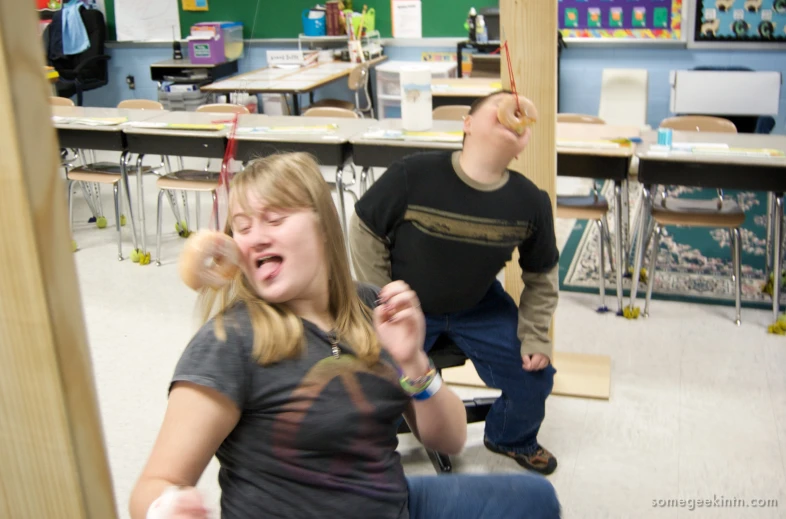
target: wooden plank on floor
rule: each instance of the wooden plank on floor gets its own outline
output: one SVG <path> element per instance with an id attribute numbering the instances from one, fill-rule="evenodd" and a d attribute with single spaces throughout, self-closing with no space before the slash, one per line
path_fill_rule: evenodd
<path id="1" fill-rule="evenodd" d="M 554 352 L 554 366 L 557 370 L 552 394 L 556 395 L 609 400 L 610 396 L 610 389 L 611 361 L 609 356 L 561 352 Z M 450 385 L 487 388 L 485 384 L 478 375 L 471 361 L 467 361 L 464 366 L 445 369 L 442 373 L 443 380 Z"/>
<path id="2" fill-rule="evenodd" d="M 59 153 L 49 105 L 50 88 L 47 82 L 34 4 L 30 1 L 0 0 L 0 191 L 0 375 L 0 517 L 19 519 L 113 519 L 116 513 L 108 462 L 105 451 L 68 225 L 65 184 L 59 170 Z"/>

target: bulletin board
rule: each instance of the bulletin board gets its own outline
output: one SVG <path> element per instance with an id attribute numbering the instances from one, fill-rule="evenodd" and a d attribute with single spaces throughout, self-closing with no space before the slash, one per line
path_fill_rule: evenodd
<path id="1" fill-rule="evenodd" d="M 683 5 L 685 0 L 559 0 L 559 26 L 564 38 L 574 38 L 612 40 L 638 40 L 653 41 L 666 40 L 679 41 L 684 39 L 683 30 Z"/>
<path id="2" fill-rule="evenodd" d="M 703 42 L 751 44 L 774 43 L 786 44 L 786 0 L 696 0 L 695 24 L 693 42 Z"/>

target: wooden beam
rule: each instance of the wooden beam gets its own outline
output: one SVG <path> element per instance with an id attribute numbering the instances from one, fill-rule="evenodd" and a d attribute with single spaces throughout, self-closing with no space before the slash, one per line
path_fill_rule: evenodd
<path id="1" fill-rule="evenodd" d="M 48 103 L 50 89 L 46 81 L 37 18 L 31 1 L 0 0 L 0 191 L 0 383 L 0 517 L 18 518 L 109 519 L 117 516 L 100 423 L 68 225 L 65 187 L 58 170 L 58 151 Z"/>
<path id="2" fill-rule="evenodd" d="M 510 168 L 523 174 L 550 195 L 554 212 L 556 208 L 556 125 L 557 103 L 557 33 L 558 29 L 557 0 L 500 0 L 501 34 L 503 41 L 507 40 L 514 78 L 518 93 L 532 100 L 539 112 L 539 121 L 532 127 L 532 137 L 526 150 L 510 164 Z M 505 289 L 515 301 L 519 300 L 523 287 L 517 251 L 505 269 Z M 501 76 L 503 87 L 511 89 L 511 79 L 508 70 L 508 56 L 503 52 L 501 60 Z"/>

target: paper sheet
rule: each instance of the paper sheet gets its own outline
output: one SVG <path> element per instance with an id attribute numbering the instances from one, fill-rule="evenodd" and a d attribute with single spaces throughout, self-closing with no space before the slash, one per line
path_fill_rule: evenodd
<path id="1" fill-rule="evenodd" d="M 392 0 L 391 4 L 392 14 L 392 31 L 395 38 L 422 38 L 422 11 L 421 0 Z"/>

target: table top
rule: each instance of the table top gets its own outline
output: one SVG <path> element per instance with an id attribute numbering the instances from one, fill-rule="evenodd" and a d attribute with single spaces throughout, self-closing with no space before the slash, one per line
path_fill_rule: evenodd
<path id="1" fill-rule="evenodd" d="M 372 136 L 368 134 L 384 131 L 390 132 L 391 135 L 402 131 L 403 121 L 399 119 L 384 119 L 369 126 L 365 132 L 356 135 L 349 140 L 353 145 L 373 145 L 403 147 L 414 147 L 440 149 L 461 149 L 462 145 L 461 139 L 447 142 L 435 139 L 430 141 L 429 135 L 434 133 L 451 134 L 458 132 L 463 132 L 463 121 L 455 121 L 434 120 L 431 129 L 425 132 L 411 132 L 411 138 L 388 138 Z"/>
<path id="2" fill-rule="evenodd" d="M 635 144 L 627 145 L 611 141 L 615 139 L 628 139 L 640 137 L 641 133 L 639 127 L 629 126 L 620 126 L 600 124 L 568 123 L 557 123 L 557 140 L 556 144 L 558 153 L 563 154 L 586 155 L 616 157 L 632 157 L 637 149 Z"/>
<path id="3" fill-rule="evenodd" d="M 238 75 L 201 87 L 201 91 L 218 92 L 242 91 L 254 93 L 302 93 L 309 92 L 334 81 L 348 76 L 358 64 L 339 61 L 320 63 L 310 66 L 293 69 L 285 68 L 265 68 Z M 387 56 L 380 56 L 367 62 L 371 67 L 385 60 Z"/>
<path id="4" fill-rule="evenodd" d="M 189 137 L 214 138 L 223 138 L 227 136 L 234 114 L 222 113 L 213 113 L 193 112 L 174 111 L 170 112 L 158 112 L 160 114 L 141 123 L 151 127 L 143 126 L 124 125 L 123 131 L 128 134 L 132 134 Z M 209 130 L 166 128 L 169 124 L 178 125 L 223 125 L 223 128 L 216 130 Z M 159 125 L 159 127 L 152 127 L 152 125 Z"/>
<path id="5" fill-rule="evenodd" d="M 110 132 L 126 131 L 125 124 L 116 120 L 124 118 L 129 122 L 140 122 L 149 120 L 166 112 L 155 110 L 121 109 L 113 108 L 52 106 L 52 118 L 54 127 L 63 130 L 73 129 Z"/>
<path id="6" fill-rule="evenodd" d="M 786 136 L 782 135 L 694 132 L 674 131 L 672 137 L 672 150 L 665 150 L 657 147 L 657 131 L 649 131 L 642 135 L 643 142 L 635 155 L 643 162 L 649 160 L 668 161 L 677 163 L 714 164 L 786 168 L 786 156 L 766 156 L 765 150 L 773 150 L 786 153 Z"/>
<path id="7" fill-rule="evenodd" d="M 244 115 L 240 117 L 235 138 L 240 141 L 290 142 L 309 143 L 344 143 L 349 142 L 351 138 L 364 132 L 370 127 L 379 123 L 372 119 L 331 118 L 321 117 L 283 116 Z"/>

